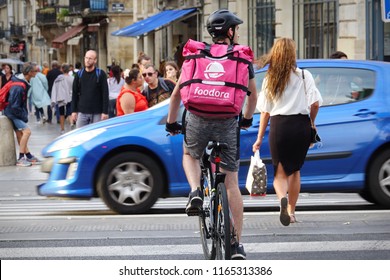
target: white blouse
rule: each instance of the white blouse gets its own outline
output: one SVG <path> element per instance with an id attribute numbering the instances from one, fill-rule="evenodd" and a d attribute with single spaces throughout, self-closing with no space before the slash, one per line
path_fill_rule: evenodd
<path id="1" fill-rule="evenodd" d="M 321 107 L 323 101 L 320 93 L 316 86 L 312 75 L 308 70 L 304 70 L 305 79 L 302 78 L 302 70 L 297 67 L 296 71 L 291 73 L 289 81 L 283 93 L 277 101 L 270 101 L 265 97 L 268 93 L 266 89 L 267 82 L 267 78 L 264 79 L 257 104 L 257 109 L 261 112 L 268 112 L 272 116 L 277 115 L 310 114 L 310 105 L 318 101 Z M 305 90 L 303 82 L 306 82 L 306 94 Z"/>
<path id="2" fill-rule="evenodd" d="M 107 79 L 107 80 L 109 92 L 109 99 L 116 99 L 118 96 L 125 82 L 123 78 L 120 78 L 120 82 L 118 83 L 114 76 Z"/>

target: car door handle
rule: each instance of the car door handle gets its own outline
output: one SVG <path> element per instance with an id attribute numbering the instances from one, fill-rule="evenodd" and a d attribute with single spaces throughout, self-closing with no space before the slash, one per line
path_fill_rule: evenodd
<path id="1" fill-rule="evenodd" d="M 357 112 L 359 113 L 354 114 L 354 116 L 363 117 L 367 117 L 373 115 L 374 115 L 377 113 L 368 109 L 362 109 Z"/>
<path id="2" fill-rule="evenodd" d="M 253 123 L 252 126 L 252 127 L 257 128 L 259 127 L 260 123 L 261 122 L 255 122 L 257 123 Z"/>

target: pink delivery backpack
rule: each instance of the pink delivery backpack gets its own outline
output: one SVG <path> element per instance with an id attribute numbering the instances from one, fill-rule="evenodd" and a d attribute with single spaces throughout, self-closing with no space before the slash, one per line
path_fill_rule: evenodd
<path id="1" fill-rule="evenodd" d="M 240 113 L 247 94 L 249 95 L 248 86 L 249 76 L 248 65 L 252 63 L 253 57 L 253 52 L 248 46 L 220 44 L 214 44 L 210 45 L 202 42 L 195 41 L 190 39 L 183 48 L 183 55 L 185 60 L 182 66 L 181 73 L 180 93 L 182 101 L 186 109 L 192 113 L 203 117 L 216 118 L 225 118 L 238 116 Z"/>

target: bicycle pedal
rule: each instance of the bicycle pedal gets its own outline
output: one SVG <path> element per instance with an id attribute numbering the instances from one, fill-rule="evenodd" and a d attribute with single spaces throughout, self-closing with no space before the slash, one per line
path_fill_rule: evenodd
<path id="1" fill-rule="evenodd" d="M 199 209 L 190 209 L 186 210 L 187 215 L 190 216 L 200 216 L 201 212 L 201 210 Z"/>

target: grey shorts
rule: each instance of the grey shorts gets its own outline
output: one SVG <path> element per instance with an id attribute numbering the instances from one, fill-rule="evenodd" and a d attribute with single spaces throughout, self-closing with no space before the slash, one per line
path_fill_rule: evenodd
<path id="1" fill-rule="evenodd" d="M 200 159 L 205 149 L 210 141 L 217 141 L 229 144 L 228 145 L 228 149 L 222 151 L 221 158 L 221 167 L 228 171 L 238 171 L 239 167 L 239 132 L 238 123 L 235 118 L 221 119 L 208 119 L 194 115 L 187 111 L 185 126 L 185 138 L 184 145 L 188 152 L 193 158 Z"/>

